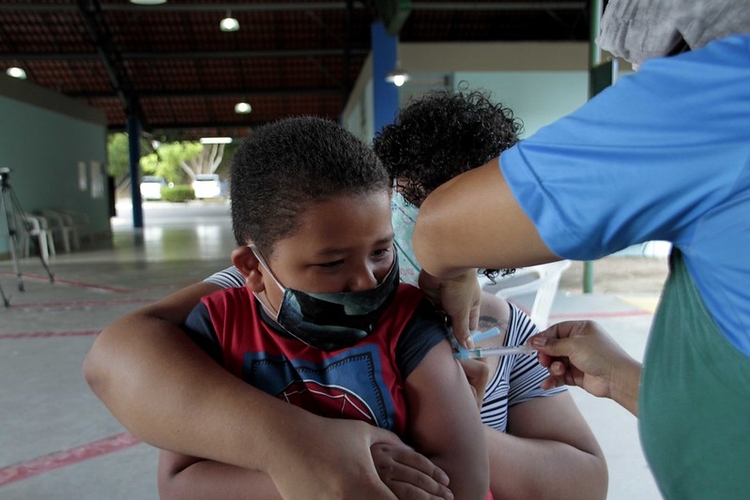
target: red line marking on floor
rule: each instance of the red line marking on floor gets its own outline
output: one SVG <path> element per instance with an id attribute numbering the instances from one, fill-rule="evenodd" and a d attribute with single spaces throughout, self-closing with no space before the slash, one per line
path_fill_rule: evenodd
<path id="1" fill-rule="evenodd" d="M 76 287 L 115 293 L 120 294 L 125 294 L 144 293 L 166 289 L 182 288 L 173 284 L 160 285 L 146 288 L 129 289 L 91 283 L 60 278 L 56 276 L 52 284 L 63 284 Z M 36 281 L 43 281 L 48 282 L 49 278 L 46 276 L 23 273 L 22 279 L 30 279 Z M 9 276 L 15 276 L 15 274 L 8 272 L 0 273 Z M 185 283 L 182 287 L 196 283 L 193 281 Z"/>
<path id="2" fill-rule="evenodd" d="M 82 288 L 98 290 L 120 294 L 125 294 L 134 293 L 134 290 L 126 289 L 122 288 L 83 282 L 79 281 L 70 280 L 62 279 L 55 277 L 54 283 L 64 284 L 75 287 Z"/>
<path id="3" fill-rule="evenodd" d="M 24 462 L 0 469 L 0 487 L 4 486 L 13 482 L 26 479 L 46 472 L 110 453 L 131 447 L 142 442 L 131 434 L 126 432 L 66 450 L 56 452 L 29 460 Z"/>
<path id="4" fill-rule="evenodd" d="M 56 337 L 85 336 L 96 335 L 102 330 L 86 330 L 82 331 L 54 332 L 30 332 L 22 333 L 0 334 L 0 340 L 11 339 L 41 338 Z"/>
<path id="5" fill-rule="evenodd" d="M 56 276 L 52 284 L 63 284 L 75 287 L 99 290 L 121 294 L 125 294 L 134 293 L 134 290 L 95 284 L 78 281 L 62 279 Z M 22 279 L 26 280 L 28 279 L 36 281 L 50 281 L 48 276 L 37 275 L 24 273 L 22 275 Z"/>
<path id="6" fill-rule="evenodd" d="M 150 303 L 157 299 L 138 299 L 135 298 L 131 299 L 117 299 L 97 301 L 93 300 L 87 301 L 71 301 L 51 302 L 27 303 L 15 305 L 16 304 L 11 304 L 11 308 L 16 309 L 34 309 L 57 308 L 61 308 L 68 307 L 72 308 L 83 307 L 92 307 L 118 305 L 123 305 L 143 303 Z"/>

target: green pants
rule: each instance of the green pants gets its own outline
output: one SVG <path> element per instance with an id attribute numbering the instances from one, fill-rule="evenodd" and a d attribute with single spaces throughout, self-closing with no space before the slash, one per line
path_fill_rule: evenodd
<path id="1" fill-rule="evenodd" d="M 750 498 L 750 359 L 733 347 L 722 334 L 707 311 L 678 251 L 674 250 L 671 259 L 671 269 L 648 342 L 642 375 L 639 404 L 641 441 L 648 461 L 662 493 L 667 499 L 731 499 Z"/>

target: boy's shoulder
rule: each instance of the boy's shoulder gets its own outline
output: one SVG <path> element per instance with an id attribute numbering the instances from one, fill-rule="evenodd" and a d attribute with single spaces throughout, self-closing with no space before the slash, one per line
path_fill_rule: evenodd
<path id="1" fill-rule="evenodd" d="M 422 290 L 415 286 L 407 283 L 400 283 L 396 293 L 396 301 L 398 305 L 405 305 L 404 301 L 408 300 L 409 303 L 417 303 L 422 300 L 427 298 L 426 294 Z"/>
<path id="2" fill-rule="evenodd" d="M 234 287 L 218 290 L 202 297 L 201 302 L 211 311 L 224 310 L 239 307 L 246 308 L 250 306 L 248 310 L 249 314 L 254 314 L 254 308 L 251 307 L 254 299 L 247 287 Z"/>
<path id="3" fill-rule="evenodd" d="M 430 301 L 424 291 L 413 285 L 405 283 L 401 283 L 394 301 L 396 312 L 407 314 L 412 319 L 422 319 L 443 322 L 445 318 L 444 314 Z"/>

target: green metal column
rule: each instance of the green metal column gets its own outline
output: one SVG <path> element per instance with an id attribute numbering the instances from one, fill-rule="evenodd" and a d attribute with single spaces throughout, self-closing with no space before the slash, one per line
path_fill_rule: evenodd
<path id="1" fill-rule="evenodd" d="M 590 23 L 589 56 L 589 72 L 591 73 L 596 66 L 600 64 L 601 60 L 601 53 L 600 49 L 596 43 L 596 38 L 599 32 L 599 23 L 603 11 L 602 4 L 602 0 L 590 0 Z M 593 293 L 594 270 L 592 261 L 584 261 L 583 288 L 583 293 Z M 589 84 L 589 98 L 593 96 L 595 92 L 591 83 Z M 593 78 L 589 78 L 590 83 Z"/>

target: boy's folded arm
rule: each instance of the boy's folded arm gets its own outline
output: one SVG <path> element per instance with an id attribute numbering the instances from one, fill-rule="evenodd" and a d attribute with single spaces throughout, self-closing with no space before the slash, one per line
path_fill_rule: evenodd
<path id="1" fill-rule="evenodd" d="M 296 498 L 325 496 L 350 496 L 356 492 L 362 498 L 388 498 L 388 489 L 380 480 L 372 464 L 370 445 L 377 443 L 401 443 L 392 433 L 363 423 L 356 424 L 318 417 L 253 388 L 219 366 L 174 324 L 184 321 L 201 296 L 216 289 L 213 285 L 199 284 L 120 319 L 102 333 L 86 359 L 85 375 L 93 390 L 127 429 L 151 445 L 178 450 L 190 454 L 207 454 L 215 460 L 253 469 L 277 464 L 274 477 L 279 488 Z M 177 300 L 181 304 L 175 309 L 170 309 L 169 300 Z M 325 438 L 333 434 L 339 438 L 338 442 Z M 323 476 L 330 478 L 325 483 L 318 480 Z"/>
<path id="2" fill-rule="evenodd" d="M 409 440 L 416 450 L 426 456 L 447 473 L 450 479 L 449 487 L 457 499 L 484 499 L 489 489 L 489 462 L 483 427 L 475 400 L 463 371 L 453 358 L 451 347 L 445 340 L 433 347 L 415 369 L 410 373 L 405 381 L 409 420 Z"/>
<path id="3" fill-rule="evenodd" d="M 196 499 L 208 500 L 213 499 L 221 500 L 229 498 L 252 498 L 256 500 L 278 500 L 282 498 L 270 476 L 265 473 L 214 461 L 162 450 L 159 455 L 158 478 L 159 497 L 164 500 L 173 499 L 185 500 Z"/>

